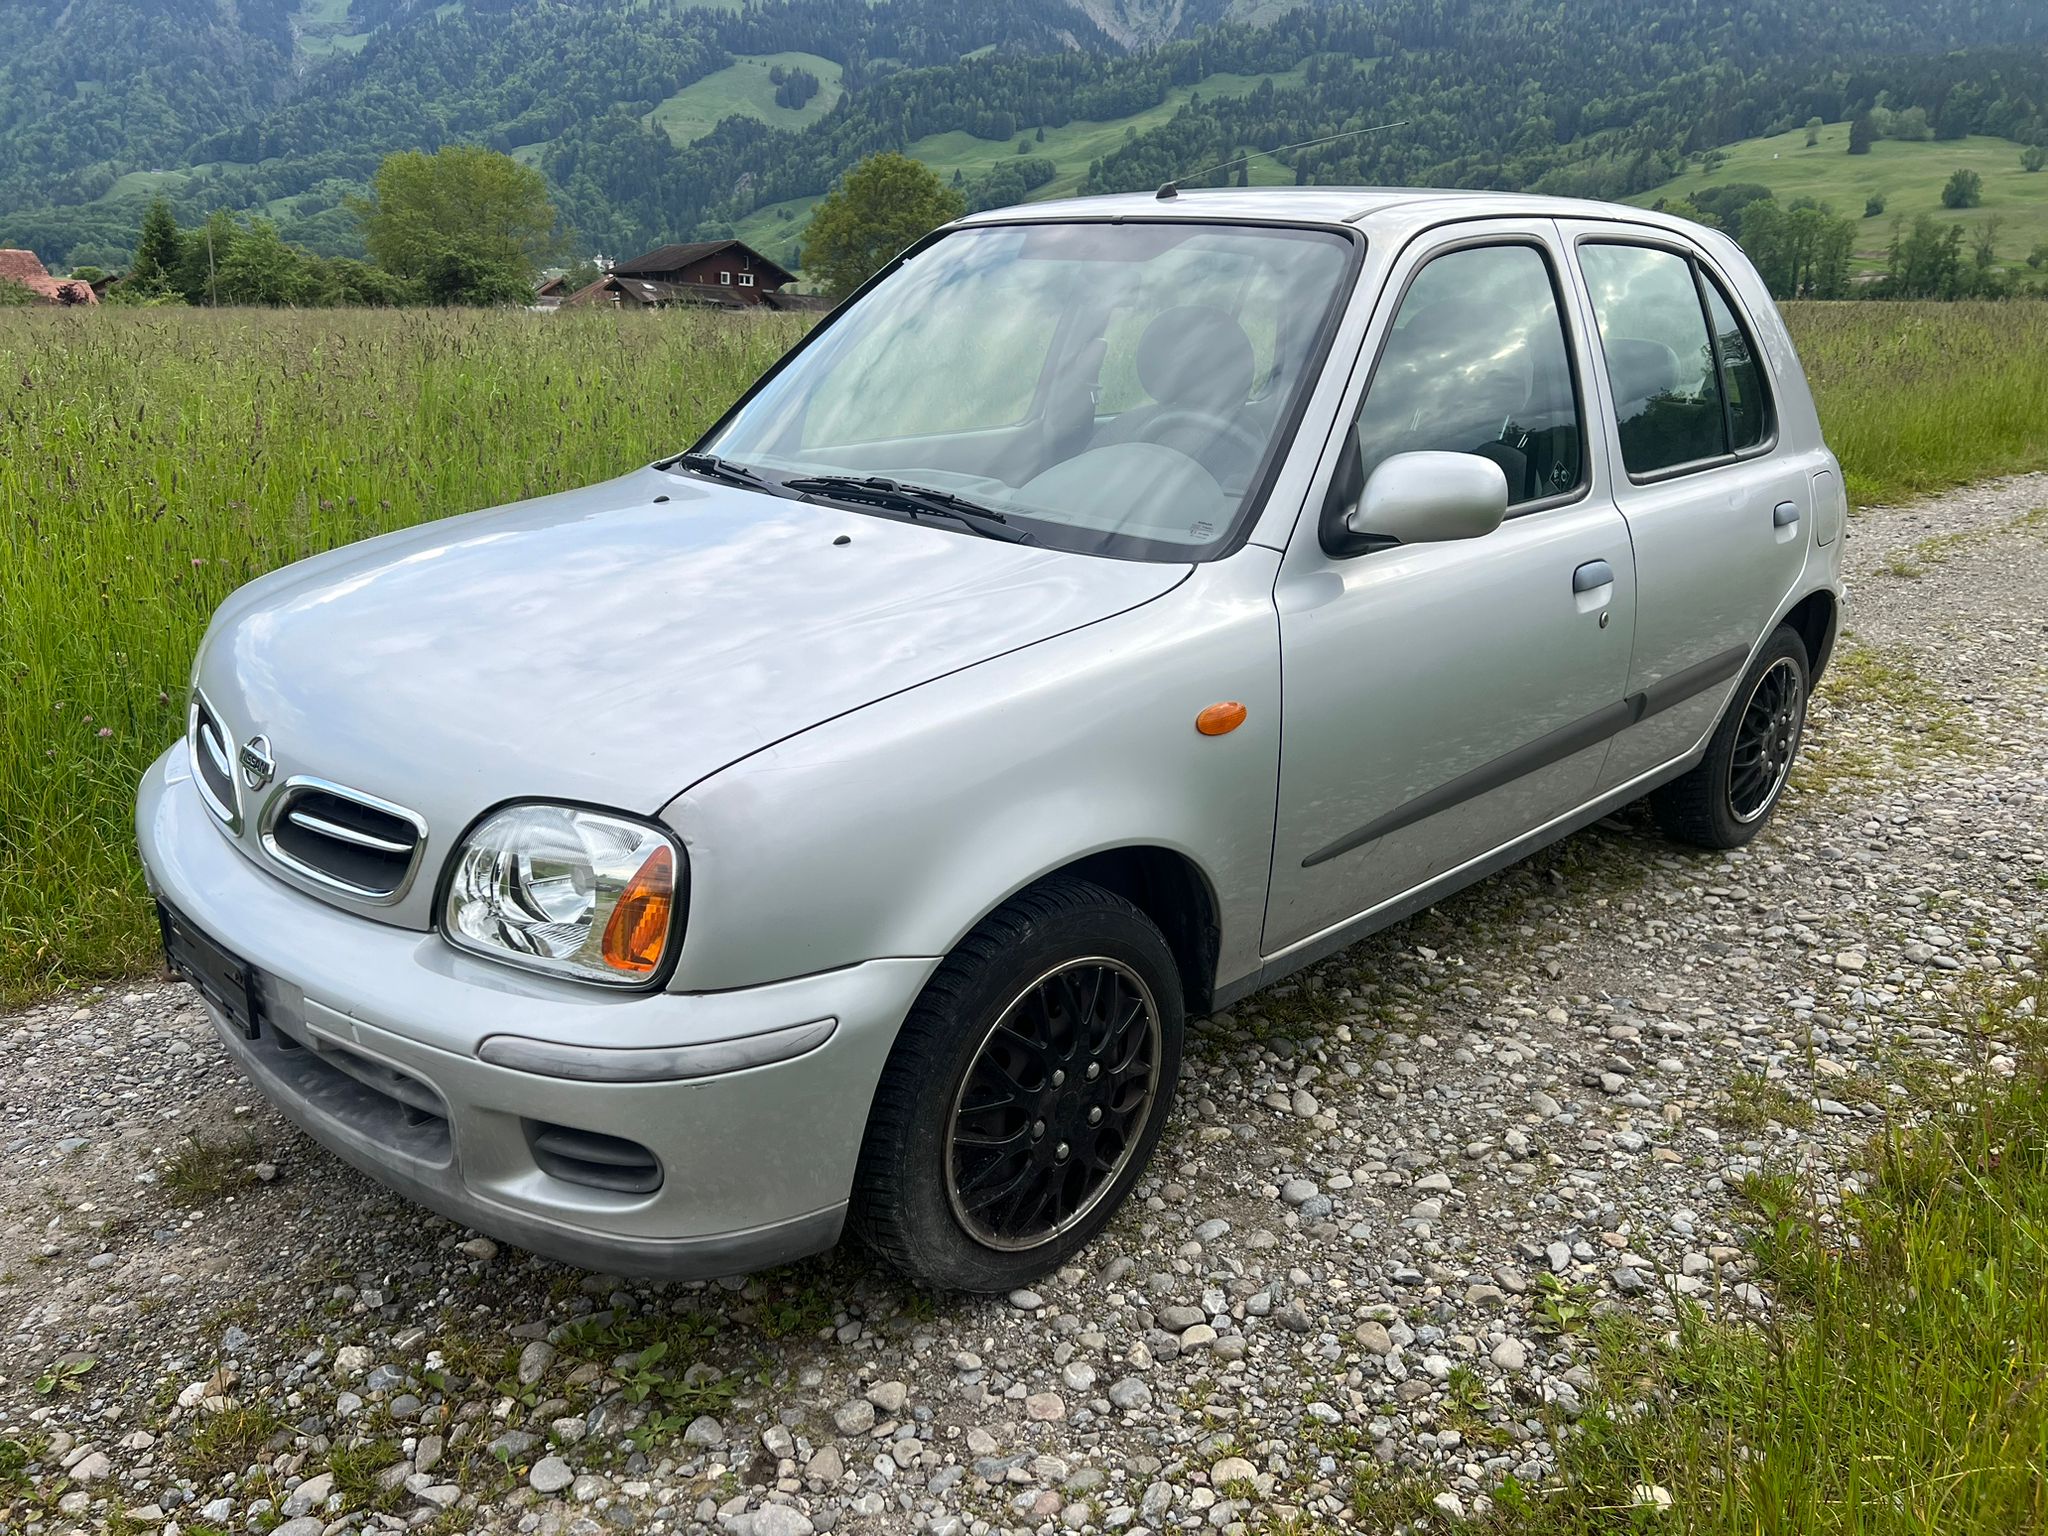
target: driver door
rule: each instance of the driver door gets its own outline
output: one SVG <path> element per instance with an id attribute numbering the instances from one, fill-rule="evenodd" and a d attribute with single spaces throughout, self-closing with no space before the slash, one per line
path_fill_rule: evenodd
<path id="1" fill-rule="evenodd" d="M 1363 474 L 1396 452 L 1442 450 L 1479 454 L 1499 464 L 1510 489 L 1506 521 L 1481 537 L 1360 550 L 1344 529 L 1342 505 L 1299 521 L 1277 584 L 1283 664 L 1283 757 L 1264 953 L 1273 958 L 1446 877 L 1591 799 L 1612 736 L 1622 722 L 1635 609 L 1635 577 L 1627 528 L 1601 482 L 1605 462 L 1588 449 L 1598 430 L 1587 418 L 1587 348 L 1566 289 L 1556 227 L 1548 221 L 1504 221 L 1439 230 L 1412 243 L 1391 270 L 1366 347 L 1370 373 L 1353 411 Z"/>

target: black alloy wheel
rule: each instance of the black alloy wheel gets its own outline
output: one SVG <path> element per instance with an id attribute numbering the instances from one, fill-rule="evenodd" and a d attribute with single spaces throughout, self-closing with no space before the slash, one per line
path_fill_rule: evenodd
<path id="1" fill-rule="evenodd" d="M 1014 897 L 981 921 L 937 967 L 900 1029 L 876 1089 L 854 1182 L 850 1227 L 884 1260 L 923 1285 L 998 1293 L 1024 1286 L 1064 1264 L 1106 1225 L 1139 1182 L 1170 1113 L 1180 1066 L 1185 1014 L 1180 966 L 1156 923 L 1125 897 L 1073 876 L 1054 876 Z"/>
<path id="2" fill-rule="evenodd" d="M 999 1017 L 982 1042 L 953 1101 L 946 1186 L 954 1216 L 975 1240 L 995 1250 L 1025 1250 L 1053 1240 L 1087 1217 L 1133 1156 L 1157 1091 L 1162 1046 L 1157 1004 L 1143 980 L 1129 967 L 1107 957 L 1091 956 L 1062 963 L 1034 980 Z"/>
<path id="3" fill-rule="evenodd" d="M 1791 658 L 1781 657 L 1771 663 L 1750 692 L 1734 737 L 1728 788 L 1729 812 L 1738 822 L 1746 824 L 1759 820 L 1771 809 L 1787 780 L 1803 728 L 1805 687 L 1804 676 Z"/>
<path id="4" fill-rule="evenodd" d="M 1781 799 L 1801 744 L 1810 686 L 1810 660 L 1803 637 L 1787 625 L 1770 634 L 1730 694 L 1729 701 L 1696 766 L 1651 794 L 1652 805 L 1663 832 L 1677 840 L 1713 849 L 1731 849 L 1748 843 L 1763 829 Z"/>

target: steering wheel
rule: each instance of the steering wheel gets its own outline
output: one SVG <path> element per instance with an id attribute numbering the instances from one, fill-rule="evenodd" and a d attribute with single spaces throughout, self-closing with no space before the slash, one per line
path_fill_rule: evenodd
<path id="1" fill-rule="evenodd" d="M 1239 419 L 1192 407 L 1165 407 L 1143 425 L 1142 439 L 1180 451 L 1200 462 L 1221 485 L 1226 480 L 1219 468 L 1236 468 L 1247 476 L 1265 452 L 1267 439 Z M 1167 440 L 1183 431 L 1194 436 L 1201 445 L 1192 452 Z M 1230 456 L 1216 453 L 1221 440 L 1226 440 L 1242 450 L 1242 459 L 1235 463 L 1230 462 Z"/>

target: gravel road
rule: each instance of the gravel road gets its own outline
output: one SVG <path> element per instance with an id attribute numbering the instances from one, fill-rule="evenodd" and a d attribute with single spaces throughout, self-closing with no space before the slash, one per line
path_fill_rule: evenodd
<path id="1" fill-rule="evenodd" d="M 586 1275 L 500 1246 L 391 1198 L 278 1120 L 227 1065 L 187 989 L 154 983 L 67 996 L 0 1022 L 0 1114 L 11 1173 L 0 1202 L 0 1529 L 333 1533 L 346 1530 L 852 1532 L 1385 1530 L 1394 1519 L 1449 1527 L 1508 1475 L 1540 1483 L 1599 1376 L 1584 1317 L 1606 1307 L 1669 1320 L 1683 1301 L 1732 1315 L 1767 1313 L 1731 1185 L 1760 1169 L 1804 1172 L 1837 1191 L 1881 1121 L 1939 1099 L 1952 1074 L 2002 1066 L 2001 1046 L 1970 1028 L 1972 997 L 2035 962 L 2048 886 L 2048 477 L 2035 475 L 1856 517 L 1849 542 L 1853 631 L 1815 705 L 1808 754 L 1772 829 L 1746 852 L 1704 857 L 1659 842 L 1638 807 L 1194 1029 L 1180 1110 L 1140 1197 L 1078 1265 L 1005 1300 L 918 1295 L 853 1250 L 743 1281 L 670 1286 Z"/>

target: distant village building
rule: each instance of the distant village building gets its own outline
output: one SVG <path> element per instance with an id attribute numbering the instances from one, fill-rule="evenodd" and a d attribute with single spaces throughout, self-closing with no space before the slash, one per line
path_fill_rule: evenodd
<path id="1" fill-rule="evenodd" d="M 559 302 L 577 306 L 604 304 L 653 308 L 674 305 L 743 308 L 758 305 L 779 309 L 803 307 L 798 297 L 780 292 L 796 276 L 738 240 L 724 240 L 666 245 L 632 260 L 618 263 L 607 275 Z"/>
<path id="2" fill-rule="evenodd" d="M 33 252 L 19 249 L 0 249 L 0 283 L 8 283 L 27 288 L 44 303 L 60 305 L 91 305 L 99 302 L 92 285 L 84 280 L 53 278 Z"/>

